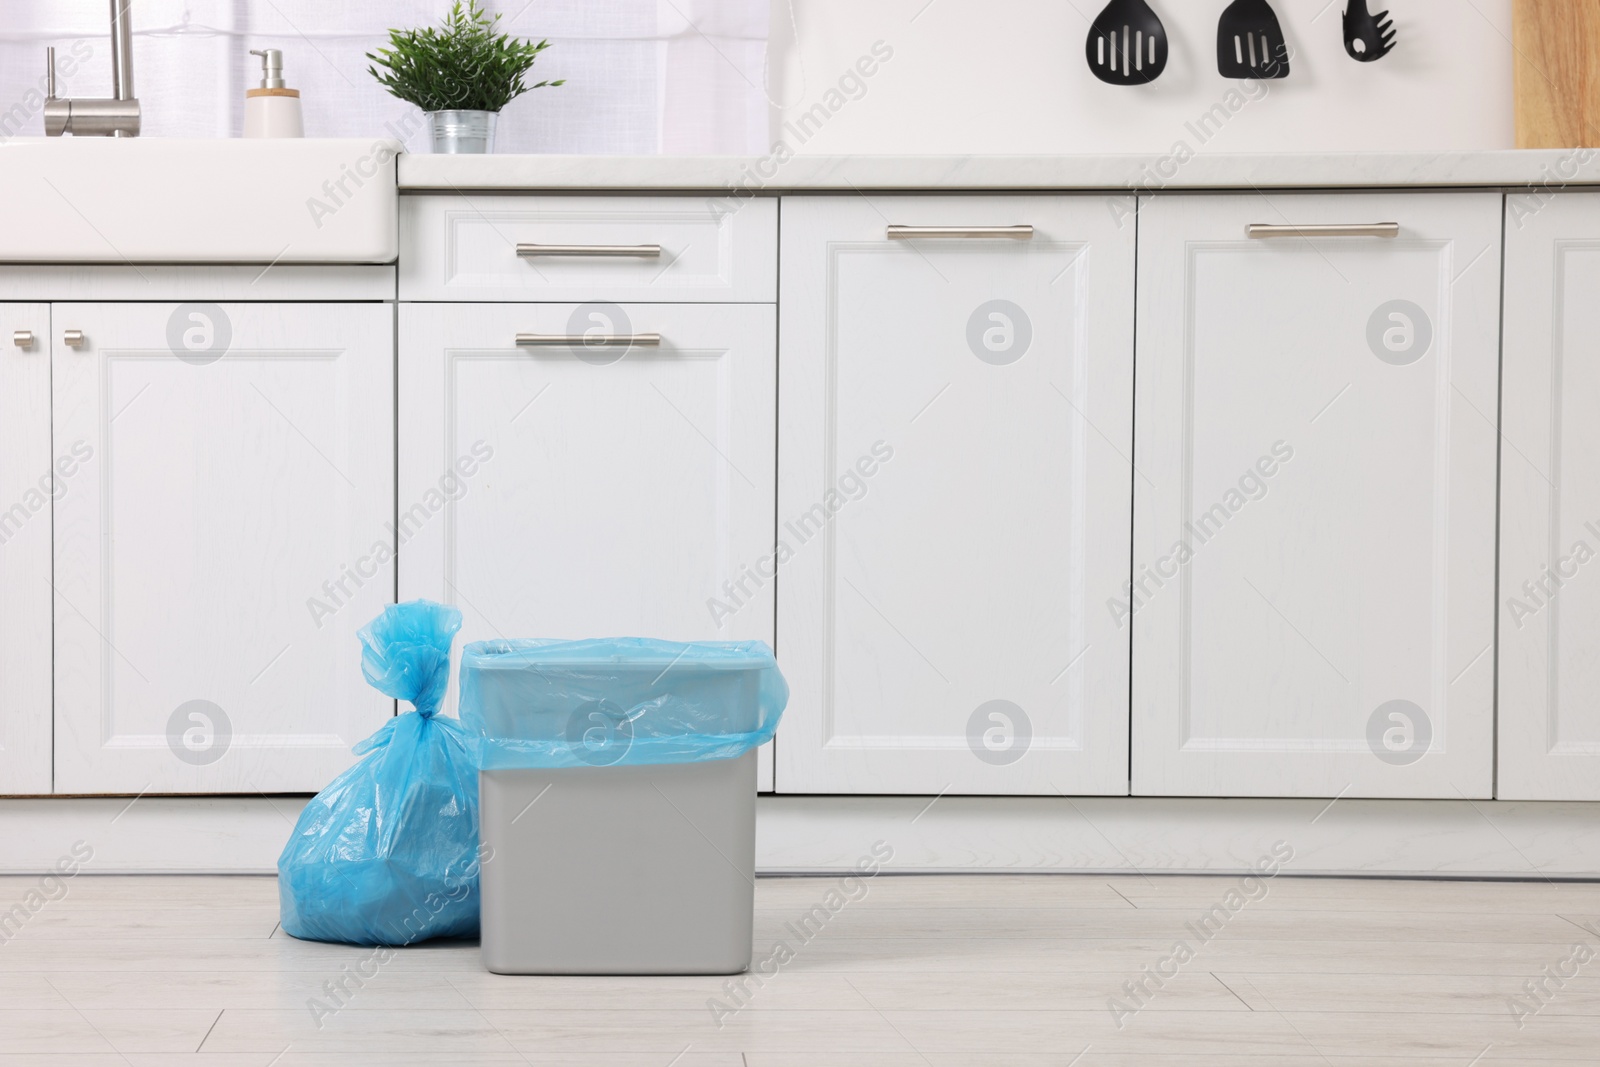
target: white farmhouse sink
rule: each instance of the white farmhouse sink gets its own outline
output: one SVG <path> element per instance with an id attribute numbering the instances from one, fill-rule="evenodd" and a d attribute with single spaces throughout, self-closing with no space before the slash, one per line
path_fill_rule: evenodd
<path id="1" fill-rule="evenodd" d="M 0 263 L 388 263 L 397 259 L 397 212 L 394 156 L 402 149 L 398 142 L 380 139 L 230 140 L 64 138 L 15 139 L 0 146 Z"/>

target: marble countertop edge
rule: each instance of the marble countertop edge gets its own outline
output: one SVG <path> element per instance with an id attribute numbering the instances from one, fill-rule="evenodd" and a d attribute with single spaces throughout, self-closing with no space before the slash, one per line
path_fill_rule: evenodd
<path id="1" fill-rule="evenodd" d="M 1177 152 L 1167 155 L 969 156 L 833 155 L 710 156 L 402 155 L 397 163 L 401 191 L 690 191 L 725 197 L 813 191 L 1138 191 L 1276 188 L 1502 188 L 1537 195 L 1569 186 L 1600 185 L 1600 147 L 1583 149 L 1468 151 L 1422 153 L 1234 154 Z"/>

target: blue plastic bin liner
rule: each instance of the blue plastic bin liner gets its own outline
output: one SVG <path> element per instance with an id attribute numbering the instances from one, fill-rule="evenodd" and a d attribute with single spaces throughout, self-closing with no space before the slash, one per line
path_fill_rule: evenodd
<path id="1" fill-rule="evenodd" d="M 476 936 L 479 926 L 477 774 L 470 740 L 456 720 L 435 715 L 448 686 L 451 644 L 463 621 L 458 609 L 425 600 L 391 606 L 360 631 L 363 673 L 368 682 L 387 695 L 413 703 L 415 710 L 395 716 L 353 750 L 364 758 L 340 775 L 305 807 L 278 861 L 281 923 L 285 931 L 298 938 L 366 945 L 404 945 L 432 938 Z"/>
<path id="2" fill-rule="evenodd" d="M 637 638 L 576 640 L 501 640 L 470 643 L 463 652 L 460 673 L 461 724 L 475 738 L 480 768 L 491 769 L 678 764 L 736 757 L 772 738 L 788 698 L 788 689 L 770 649 L 762 642 L 674 642 Z"/>

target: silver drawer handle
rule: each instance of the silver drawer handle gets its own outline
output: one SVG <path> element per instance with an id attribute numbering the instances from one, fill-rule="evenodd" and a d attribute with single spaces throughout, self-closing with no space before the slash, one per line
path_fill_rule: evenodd
<path id="1" fill-rule="evenodd" d="M 662 337 L 660 333 L 648 333 L 624 335 L 550 335 L 527 333 L 517 333 L 515 343 L 518 347 L 540 347 L 551 346 L 584 348 L 603 347 L 660 346 Z"/>
<path id="2" fill-rule="evenodd" d="M 28 330 L 19 330 L 14 331 L 13 340 L 16 347 L 24 350 L 28 350 L 32 348 L 34 341 L 34 336 L 32 332 Z"/>
<path id="3" fill-rule="evenodd" d="M 85 336 L 81 330 L 72 329 L 64 330 L 63 339 L 66 346 L 76 349 L 84 345 L 85 341 Z"/>
<path id="4" fill-rule="evenodd" d="M 663 251 L 659 244 L 630 245 L 567 245 L 520 243 L 516 247 L 516 254 L 520 257 L 554 256 L 561 257 L 624 257 L 659 258 Z"/>
<path id="5" fill-rule="evenodd" d="M 1267 239 L 1297 237 L 1309 238 L 1332 237 L 1357 237 L 1398 238 L 1400 231 L 1400 224 L 1392 222 L 1365 224 L 1331 224 L 1297 225 L 1251 224 L 1247 226 L 1247 236 L 1251 239 Z"/>
<path id="6" fill-rule="evenodd" d="M 957 238 L 1029 240 L 1034 236 L 1034 227 L 1029 225 L 979 227 L 947 226 L 909 226 L 892 224 L 887 227 L 887 239 L 898 240 L 934 238 Z"/>

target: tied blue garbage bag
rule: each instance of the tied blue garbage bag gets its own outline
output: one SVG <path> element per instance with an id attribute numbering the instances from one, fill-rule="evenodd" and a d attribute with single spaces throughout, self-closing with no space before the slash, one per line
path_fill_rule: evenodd
<path id="1" fill-rule="evenodd" d="M 451 644 L 462 623 L 461 613 L 452 607 L 421 600 L 391 606 L 359 632 L 365 680 L 387 695 L 413 703 L 415 710 L 398 715 L 353 749 L 364 758 L 341 774 L 305 807 L 278 861 L 281 923 L 285 931 L 297 938 L 368 945 L 405 945 L 437 937 L 475 937 L 479 928 L 478 790 L 471 742 L 457 721 L 436 714 L 448 686 Z"/>
<path id="2" fill-rule="evenodd" d="M 788 698 L 788 689 L 770 649 L 762 642 L 675 642 L 637 638 L 578 640 L 500 640 L 469 643 L 463 652 L 460 675 L 461 723 L 476 743 L 479 767 L 490 769 L 679 764 L 736 757 L 772 738 Z"/>

